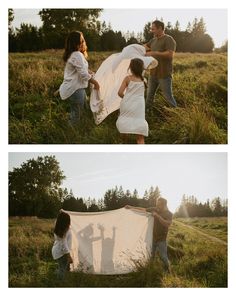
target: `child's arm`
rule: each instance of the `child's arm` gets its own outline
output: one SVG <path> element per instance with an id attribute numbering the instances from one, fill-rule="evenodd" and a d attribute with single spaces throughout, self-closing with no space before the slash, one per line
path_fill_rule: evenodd
<path id="1" fill-rule="evenodd" d="M 124 92 L 128 85 L 129 80 L 128 76 L 126 77 L 125 77 L 119 89 L 118 94 L 122 99 L 124 96 Z"/>

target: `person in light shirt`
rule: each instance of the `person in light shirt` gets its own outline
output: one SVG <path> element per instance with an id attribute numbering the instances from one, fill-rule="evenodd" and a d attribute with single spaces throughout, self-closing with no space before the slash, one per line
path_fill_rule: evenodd
<path id="1" fill-rule="evenodd" d="M 72 257 L 71 257 L 70 253 L 72 245 L 72 234 L 70 228 L 70 223 L 71 223 L 69 214 L 68 214 L 62 210 L 58 214 L 54 230 L 54 236 L 55 240 L 52 249 L 52 253 L 53 259 L 57 261 L 58 265 L 58 269 L 57 276 L 58 274 L 58 279 L 64 279 L 66 272 L 69 271 L 69 267 L 71 263 L 73 263 Z"/>
<path id="2" fill-rule="evenodd" d="M 63 82 L 60 86 L 59 91 L 61 99 L 69 101 L 71 110 L 70 115 L 70 122 L 74 125 L 78 123 L 80 119 L 82 112 L 84 108 L 86 95 L 85 90 L 88 86 L 89 83 L 93 84 L 95 89 L 99 91 L 99 85 L 97 81 L 93 79 L 93 72 L 88 69 L 88 63 L 86 59 L 88 55 L 86 43 L 82 33 L 78 31 L 70 32 L 66 39 L 64 52 L 63 57 L 64 63 L 65 61 L 64 78 Z"/>

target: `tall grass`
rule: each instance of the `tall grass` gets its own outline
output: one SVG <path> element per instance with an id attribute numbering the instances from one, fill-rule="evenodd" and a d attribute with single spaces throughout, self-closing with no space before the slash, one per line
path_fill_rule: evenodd
<path id="1" fill-rule="evenodd" d="M 171 273 L 166 273 L 163 268 L 159 257 L 145 265 L 141 265 L 137 266 L 136 271 L 125 275 L 98 275 L 86 274 L 81 272 L 69 273 L 64 281 L 58 281 L 55 274 L 56 265 L 51 256 L 51 249 L 53 241 L 53 236 L 52 231 L 54 220 L 32 219 L 25 218 L 21 219 L 9 219 L 9 286 L 12 287 L 227 287 L 227 246 L 219 244 L 217 242 L 200 235 L 197 232 L 183 226 L 179 223 L 174 222 L 170 229 L 168 244 L 168 248 L 169 258 L 171 262 Z M 225 228 L 228 220 L 214 218 L 212 221 L 208 218 L 209 228 L 220 223 Z M 200 219 L 198 223 L 203 225 L 204 221 Z M 214 229 L 208 233 L 214 235 Z"/>
<path id="2" fill-rule="evenodd" d="M 61 59 L 62 51 L 49 50 L 38 53 L 9 53 L 9 142 L 18 144 L 23 143 L 68 143 L 115 144 L 120 143 L 119 134 L 116 128 L 115 123 L 118 116 L 118 111 L 112 114 L 99 126 L 94 125 L 93 116 L 88 106 L 88 100 L 83 121 L 77 126 L 71 127 L 68 120 L 69 107 L 67 101 L 62 101 L 58 96 L 54 96 L 54 92 L 59 88 L 63 78 L 63 63 Z M 174 94 L 178 103 L 178 108 L 174 109 L 169 107 L 159 92 L 156 96 L 153 107 L 153 112 L 146 117 L 149 124 L 150 134 L 146 142 L 152 144 L 174 143 L 203 144 L 222 144 L 227 142 L 227 56 L 219 54 L 179 54 L 175 55 L 173 83 Z M 102 62 L 112 52 L 91 52 L 89 60 L 90 68 L 96 71 Z M 132 138 L 130 143 L 136 142 Z"/>

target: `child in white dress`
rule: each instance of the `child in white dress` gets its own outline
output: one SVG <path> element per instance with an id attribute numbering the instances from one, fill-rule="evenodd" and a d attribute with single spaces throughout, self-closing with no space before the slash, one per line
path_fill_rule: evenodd
<path id="1" fill-rule="evenodd" d="M 145 144 L 144 136 L 148 136 L 148 124 L 145 118 L 145 101 L 144 97 L 145 87 L 145 83 L 144 79 L 142 75 L 144 68 L 144 64 L 142 60 L 138 58 L 135 58 L 131 60 L 129 68 L 131 72 L 131 75 L 126 76 L 123 81 L 118 92 L 118 94 L 122 99 L 120 107 L 120 114 L 116 123 L 117 128 L 122 135 L 124 140 L 130 134 L 136 134 L 136 139 L 138 144 Z"/>

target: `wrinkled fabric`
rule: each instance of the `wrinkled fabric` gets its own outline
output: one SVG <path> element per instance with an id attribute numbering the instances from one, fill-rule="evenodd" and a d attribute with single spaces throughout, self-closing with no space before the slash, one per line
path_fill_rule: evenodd
<path id="1" fill-rule="evenodd" d="M 101 65 L 95 75 L 93 79 L 97 80 L 100 86 L 100 90 L 98 91 L 94 89 L 92 90 L 90 98 L 90 107 L 94 115 L 95 122 L 98 126 L 109 114 L 120 108 L 121 99 L 118 95 L 118 91 L 124 78 L 129 74 L 128 70 L 131 59 L 135 58 L 139 58 L 143 60 L 145 69 L 151 69 L 156 67 L 158 63 L 157 60 L 152 57 L 145 57 L 146 50 L 144 46 L 136 44 L 132 44 L 124 48 L 121 53 L 113 54 L 106 59 Z"/>
<path id="2" fill-rule="evenodd" d="M 150 213 L 133 211 L 128 209 L 123 208 L 116 210 L 92 213 L 85 213 L 66 211 L 71 217 L 72 247 L 71 254 L 73 261 L 71 268 L 72 271 L 82 271 L 87 273 L 104 274 L 122 274 L 134 271 L 140 266 L 145 264 L 151 256 L 153 231 L 153 218 Z"/>

